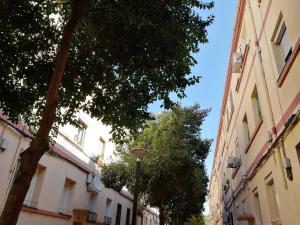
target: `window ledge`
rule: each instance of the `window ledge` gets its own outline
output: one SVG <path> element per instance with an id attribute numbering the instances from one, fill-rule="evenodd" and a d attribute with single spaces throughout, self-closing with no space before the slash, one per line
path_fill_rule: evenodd
<path id="1" fill-rule="evenodd" d="M 43 215 L 53 217 L 69 220 L 72 216 L 71 215 L 67 215 L 58 213 L 45 210 L 38 209 L 24 206 L 22 207 L 22 211 L 30 213 Z"/>
<path id="2" fill-rule="evenodd" d="M 274 219 L 270 219 L 272 220 L 270 221 L 272 225 L 282 225 L 282 224 L 279 218 L 272 218 Z"/>
<path id="3" fill-rule="evenodd" d="M 232 119 L 234 111 L 234 108 L 233 108 L 230 113 L 230 115 L 229 122 L 227 128 L 227 132 L 229 130 Z"/>
<path id="4" fill-rule="evenodd" d="M 255 220 L 255 217 L 252 215 L 239 215 L 237 218 L 238 221 L 250 221 L 248 222 L 253 221 Z"/>
<path id="5" fill-rule="evenodd" d="M 299 37 L 294 48 L 290 57 L 288 60 L 288 61 L 284 66 L 281 72 L 277 81 L 277 86 L 280 87 L 281 87 L 287 76 L 289 71 L 293 64 L 300 50 L 300 37 Z"/>
<path id="6" fill-rule="evenodd" d="M 253 142 L 253 141 L 255 138 L 259 130 L 262 125 L 263 121 L 261 120 L 256 127 L 253 133 L 252 134 L 252 135 L 247 145 L 246 146 L 245 151 L 243 152 L 247 153 L 249 150 Z"/>

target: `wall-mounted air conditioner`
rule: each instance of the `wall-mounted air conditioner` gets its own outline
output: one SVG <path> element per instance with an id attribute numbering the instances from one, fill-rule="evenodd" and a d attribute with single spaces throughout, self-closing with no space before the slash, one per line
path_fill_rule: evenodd
<path id="1" fill-rule="evenodd" d="M 243 38 L 240 42 L 239 47 L 239 51 L 243 54 L 241 55 L 245 55 L 246 51 L 246 49 L 248 45 L 250 42 L 251 41 L 247 38 Z"/>
<path id="2" fill-rule="evenodd" d="M 101 181 L 100 175 L 96 174 L 97 175 L 89 174 L 88 174 L 86 182 L 87 186 L 87 191 L 90 192 L 98 193 L 102 191 L 104 189 L 104 185 Z"/>
<path id="3" fill-rule="evenodd" d="M 243 55 L 242 52 L 238 52 L 240 51 L 236 52 L 233 54 L 233 58 L 232 61 L 233 59 L 232 72 L 235 73 L 240 73 L 241 71 L 243 59 Z"/>
<path id="4" fill-rule="evenodd" d="M 236 157 L 232 156 L 229 156 L 227 160 L 227 167 L 229 168 L 233 168 L 233 169 L 237 168 L 240 164 L 240 160 Z"/>
<path id="5" fill-rule="evenodd" d="M 0 140 L 0 151 L 2 151 L 2 152 L 6 150 L 8 148 L 9 144 L 9 140 L 8 140 L 4 138 L 3 138 L 1 139 Z"/>

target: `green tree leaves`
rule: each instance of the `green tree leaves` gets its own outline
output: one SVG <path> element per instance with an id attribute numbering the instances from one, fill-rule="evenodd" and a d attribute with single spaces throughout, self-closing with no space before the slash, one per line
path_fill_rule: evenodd
<path id="1" fill-rule="evenodd" d="M 199 51 L 199 44 L 207 42 L 207 27 L 212 23 L 212 17 L 204 18 L 194 12 L 196 8 L 211 8 L 213 4 L 187 0 L 155 1 L 135 1 L 131 0 L 119 1 L 104 0 L 100 1 L 88 1 L 87 10 L 73 35 L 69 56 L 59 94 L 59 110 L 56 120 L 57 124 L 74 123 L 76 119 L 75 115 L 78 111 L 82 110 L 102 120 L 102 122 L 112 127 L 115 140 L 119 140 L 126 134 L 125 129 L 134 130 L 151 117 L 147 110 L 149 104 L 157 100 L 162 100 L 166 109 L 175 106 L 168 96 L 173 91 L 180 97 L 185 97 L 185 88 L 198 82 L 199 78 L 191 74 L 190 67 L 197 63 L 192 54 Z M 56 61 L 62 29 L 70 15 L 71 2 L 65 1 L 50 2 L 34 0 L 25 2 L 17 0 L 11 1 L 5 1 L 1 2 L 8 7 L 5 14 L 1 14 L 0 31 L 1 60 L 0 65 L 0 79 L 1 109 L 15 121 L 19 113 L 23 115 L 26 123 L 33 126 L 37 126 L 41 118 L 41 110 L 44 106 L 47 89 Z M 56 17 L 57 23 L 52 16 L 60 14 Z"/>
<path id="2" fill-rule="evenodd" d="M 197 104 L 191 107 L 185 107 L 177 106 L 171 111 L 166 111 L 156 115 L 155 120 L 148 121 L 144 130 L 136 134 L 134 142 L 131 147 L 135 146 L 149 149 L 148 153 L 142 160 L 140 184 L 139 185 L 143 201 L 147 204 L 164 210 L 164 217 L 171 220 L 172 224 L 182 224 L 192 215 L 197 215 L 201 213 L 205 202 L 206 190 L 208 180 L 204 165 L 204 161 L 209 151 L 211 140 L 201 138 L 201 125 L 210 110 L 201 110 Z M 106 186 L 113 188 L 115 184 L 123 183 L 129 190 L 133 190 L 135 161 L 133 156 L 128 152 L 121 153 L 121 159 L 114 163 L 105 166 L 103 170 L 103 179 Z M 126 179 L 119 179 L 121 177 Z"/>

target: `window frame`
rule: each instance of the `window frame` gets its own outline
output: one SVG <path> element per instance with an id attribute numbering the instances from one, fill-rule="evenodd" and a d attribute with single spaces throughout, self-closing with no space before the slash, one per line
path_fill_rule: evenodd
<path id="1" fill-rule="evenodd" d="M 74 137 L 74 140 L 78 145 L 83 146 L 85 141 L 86 132 L 87 128 L 87 126 L 81 119 L 80 121 L 79 119 L 78 124 L 76 128 L 76 133 Z"/>
<path id="2" fill-rule="evenodd" d="M 251 97 L 252 109 L 255 121 L 255 125 L 257 126 L 262 120 L 263 122 L 263 117 L 262 110 L 259 97 L 257 86 L 255 85 L 252 92 Z"/>
<path id="3" fill-rule="evenodd" d="M 248 118 L 246 113 L 245 112 L 242 122 L 243 127 L 243 131 L 245 146 L 247 146 L 250 141 L 251 135 L 250 137 L 250 132 Z"/>
<path id="4" fill-rule="evenodd" d="M 24 205 L 28 207 L 35 208 L 37 208 L 38 202 L 42 187 L 44 179 L 46 167 L 42 166 L 43 165 L 38 165 L 38 166 L 31 181 L 30 186 L 26 194 L 23 204 Z"/>
<path id="5" fill-rule="evenodd" d="M 276 65 L 278 72 L 277 77 L 275 78 L 279 79 L 281 74 L 284 69 L 286 64 L 288 63 L 291 58 L 291 57 L 293 50 L 292 43 L 288 34 L 288 31 L 282 12 L 280 12 L 274 31 L 271 40 L 273 49 L 273 53 L 275 60 Z M 290 47 L 286 47 L 287 49 L 288 50 L 284 50 L 285 48 L 284 46 L 288 46 Z M 283 44 L 282 40 L 285 40 L 284 45 Z"/>
<path id="6" fill-rule="evenodd" d="M 76 182 L 68 178 L 66 178 L 64 184 L 63 190 L 61 195 L 58 208 L 58 212 L 61 214 L 67 215 L 71 215 L 72 213 L 71 209 L 72 205 L 72 200 L 75 183 Z M 64 194 L 66 189 L 66 194 Z M 67 189 L 65 188 L 68 187 Z"/>

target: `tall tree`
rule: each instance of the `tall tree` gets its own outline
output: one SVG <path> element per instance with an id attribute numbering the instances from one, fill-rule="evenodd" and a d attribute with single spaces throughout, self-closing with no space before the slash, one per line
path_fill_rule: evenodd
<path id="1" fill-rule="evenodd" d="M 0 219 L 0 225 L 12 225 L 16 224 L 21 207 L 35 170 L 41 157 L 49 147 L 49 135 L 58 125 L 68 123 L 76 124 L 76 113 L 80 111 L 86 112 L 112 127 L 113 136 L 118 142 L 128 129 L 133 130 L 146 119 L 150 117 L 147 108 L 148 104 L 159 99 L 163 100 L 165 108 L 170 108 L 173 104 L 169 97 L 169 92 L 175 92 L 180 97 L 185 97 L 184 88 L 199 81 L 198 77 L 191 75 L 190 67 L 197 63 L 191 54 L 199 51 L 199 43 L 207 42 L 207 28 L 213 20 L 212 16 L 204 19 L 195 12 L 195 8 L 204 9 L 213 7 L 213 2 L 206 3 L 199 1 L 181 0 L 162 1 L 134 0 L 115 1 L 107 0 L 96 1 L 84 0 L 62 0 L 52 1 L 32 0 L 28 1 L 14 0 L 0 0 L 0 82 L 1 110 L 15 122 L 20 114 L 27 124 L 32 128 L 33 138 L 29 148 L 21 154 L 20 164 Z"/>
<path id="2" fill-rule="evenodd" d="M 137 134 L 134 141 L 131 145 L 149 149 L 149 153 L 142 160 L 140 180 L 139 187 L 143 201 L 151 206 L 159 208 L 160 214 L 160 225 L 165 224 L 166 219 L 176 225 L 182 225 L 192 215 L 196 215 L 201 214 L 205 200 L 207 184 L 208 181 L 204 165 L 204 161 L 209 151 L 211 140 L 201 138 L 201 126 L 209 110 L 201 110 L 197 104 L 191 107 L 183 107 L 177 106 L 172 110 L 157 114 L 156 119 L 147 122 L 146 128 Z M 102 178 L 105 185 L 116 190 L 120 190 L 125 185 L 130 191 L 134 190 L 135 177 L 134 179 L 135 158 L 127 151 L 122 151 L 120 160 L 105 166 L 102 171 Z"/>

